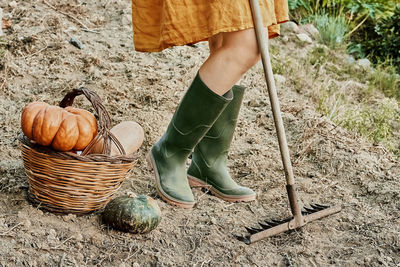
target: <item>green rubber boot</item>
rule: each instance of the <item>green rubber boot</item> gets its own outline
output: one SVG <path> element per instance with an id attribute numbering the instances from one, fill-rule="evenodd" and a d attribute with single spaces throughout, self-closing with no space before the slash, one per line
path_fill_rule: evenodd
<path id="1" fill-rule="evenodd" d="M 227 166 L 227 157 L 229 148 L 233 138 L 233 134 L 235 129 L 238 115 L 243 98 L 245 88 L 240 86 L 236 86 L 232 87 L 234 98 L 221 114 L 212 127 L 198 144 L 195 148 L 192 157 L 192 161 L 188 171 L 189 184 L 193 187 L 204 187 L 209 188 L 212 193 L 221 199 L 232 202 L 250 201 L 255 200 L 256 195 L 254 191 L 246 187 L 239 186 L 230 176 Z"/>
<path id="2" fill-rule="evenodd" d="M 157 191 L 164 201 L 170 204 L 184 208 L 191 208 L 195 203 L 193 195 L 187 179 L 186 164 L 187 158 L 196 145 L 211 127 L 233 97 L 232 90 L 229 91 L 223 96 L 216 94 L 205 85 L 197 74 L 194 80 L 182 99 L 165 133 L 159 141 L 151 148 L 147 159 L 150 165 L 154 170 L 155 174 Z"/>

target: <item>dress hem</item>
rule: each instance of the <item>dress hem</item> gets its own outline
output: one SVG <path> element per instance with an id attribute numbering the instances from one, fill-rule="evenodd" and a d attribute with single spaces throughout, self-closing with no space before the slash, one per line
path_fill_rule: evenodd
<path id="1" fill-rule="evenodd" d="M 203 37 L 197 37 L 179 42 L 172 43 L 164 42 L 159 45 L 161 46 L 150 48 L 149 47 L 145 48 L 137 47 L 135 44 L 135 51 L 142 52 L 161 52 L 161 51 L 174 46 L 183 46 L 196 43 L 207 40 L 211 37 L 219 33 L 224 32 L 232 32 L 249 29 L 254 27 L 253 23 L 249 24 L 247 24 L 240 27 L 233 28 L 231 27 L 223 29 L 219 29 L 215 31 L 208 32 L 200 35 L 198 36 L 205 36 Z M 279 36 L 280 35 L 279 31 L 277 32 L 273 32 L 269 37 L 269 39 L 271 39 Z M 269 25 L 268 27 L 271 26 L 278 25 L 286 22 L 289 20 L 284 20 L 282 21 L 277 22 L 279 23 Z"/>

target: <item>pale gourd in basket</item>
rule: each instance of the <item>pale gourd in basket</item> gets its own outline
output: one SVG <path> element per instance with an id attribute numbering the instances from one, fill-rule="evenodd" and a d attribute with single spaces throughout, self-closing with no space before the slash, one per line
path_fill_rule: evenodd
<path id="1" fill-rule="evenodd" d="M 137 151 L 141 145 L 144 139 L 144 132 L 142 127 L 137 123 L 133 121 L 124 121 L 114 126 L 110 131 L 116 138 L 121 144 L 125 151 L 126 155 L 130 155 Z M 103 140 L 99 140 L 89 151 L 88 154 L 98 154 L 102 153 L 103 145 Z M 113 144 L 112 142 L 110 155 L 113 156 L 122 154 L 121 153 L 114 142 Z"/>

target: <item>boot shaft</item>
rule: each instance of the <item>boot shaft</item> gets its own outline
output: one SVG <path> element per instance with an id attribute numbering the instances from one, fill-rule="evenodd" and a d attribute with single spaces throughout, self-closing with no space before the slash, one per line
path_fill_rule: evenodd
<path id="1" fill-rule="evenodd" d="M 235 85 L 232 89 L 233 95 L 234 95 L 233 99 L 227 106 L 197 146 L 196 145 L 194 156 L 199 152 L 205 156 L 206 160 L 210 164 L 222 155 L 227 155 L 229 149 L 233 138 L 241 105 L 242 103 L 245 89 L 244 87 Z"/>
<path id="2" fill-rule="evenodd" d="M 191 85 L 185 94 L 175 112 L 165 133 L 155 147 L 162 145 L 165 154 L 170 155 L 178 153 L 182 158 L 186 158 L 204 135 L 211 127 L 226 107 L 233 99 L 233 95 L 232 90 L 228 91 L 224 96 L 220 96 L 208 88 L 197 74 Z"/>

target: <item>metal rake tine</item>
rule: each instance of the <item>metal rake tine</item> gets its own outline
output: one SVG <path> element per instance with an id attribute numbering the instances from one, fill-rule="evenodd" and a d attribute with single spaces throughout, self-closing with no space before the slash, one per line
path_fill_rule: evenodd
<path id="1" fill-rule="evenodd" d="M 265 223 L 266 223 L 272 227 L 279 225 L 281 223 L 278 223 L 272 220 L 270 221 L 266 220 Z"/>
<path id="2" fill-rule="evenodd" d="M 310 206 L 314 209 L 318 211 L 325 209 L 324 207 L 321 207 L 315 204 L 310 204 Z"/>
<path id="3" fill-rule="evenodd" d="M 314 205 L 322 209 L 326 209 L 330 207 L 330 205 L 315 204 Z"/>
<path id="4" fill-rule="evenodd" d="M 310 214 L 316 212 L 317 210 L 310 208 L 304 207 L 305 211 Z"/>
<path id="5" fill-rule="evenodd" d="M 272 219 L 271 221 L 276 222 L 274 223 L 280 224 L 288 222 L 292 219 L 294 218 L 285 218 L 287 219 L 280 220 L 276 220 Z"/>
<path id="6" fill-rule="evenodd" d="M 302 215 L 305 216 L 303 215 L 308 215 L 312 213 L 312 212 L 306 210 L 305 206 L 304 208 L 305 209 L 301 211 Z"/>
<path id="7" fill-rule="evenodd" d="M 271 228 L 273 227 L 267 224 L 262 223 L 264 222 L 259 222 L 259 225 L 265 230 Z"/>
<path id="8" fill-rule="evenodd" d="M 247 244 L 250 244 L 250 240 L 248 236 L 244 236 L 238 235 L 233 234 L 234 237 L 238 240 L 243 242 Z"/>
<path id="9" fill-rule="evenodd" d="M 255 234 L 262 231 L 264 229 L 259 229 L 250 227 L 246 227 L 245 225 L 245 229 L 252 235 L 253 234 Z"/>

